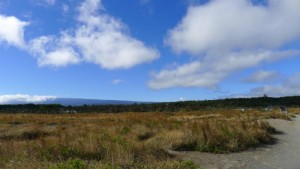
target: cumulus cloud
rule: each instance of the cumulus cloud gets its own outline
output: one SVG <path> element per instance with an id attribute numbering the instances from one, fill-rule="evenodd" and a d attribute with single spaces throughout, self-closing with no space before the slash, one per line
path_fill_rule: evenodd
<path id="1" fill-rule="evenodd" d="M 57 39 L 54 37 L 46 36 L 42 36 L 31 41 L 29 46 L 32 53 L 38 58 L 38 62 L 39 66 L 53 66 L 57 67 L 66 66 L 70 64 L 75 64 L 80 62 L 80 59 L 78 55 L 74 50 L 74 49 L 67 44 L 65 44 L 69 41 L 65 42 L 64 39 L 65 38 Z"/>
<path id="2" fill-rule="evenodd" d="M 205 65 L 203 65 L 199 62 L 192 62 L 192 63 L 181 65 L 171 70 L 170 69 L 160 71 L 160 72 L 153 75 L 155 77 L 148 84 L 150 88 L 157 89 L 161 89 L 173 87 L 177 86 L 180 87 L 192 87 L 203 86 L 211 88 L 212 87 L 216 84 L 219 77 L 217 77 L 214 73 L 210 72 L 203 72 L 203 68 L 205 71 Z M 220 73 L 219 76 L 223 76 Z M 214 76 L 216 78 L 211 78 Z"/>
<path id="3" fill-rule="evenodd" d="M 296 74 L 295 74 L 285 79 L 281 84 L 275 85 L 268 85 L 252 89 L 250 93 L 253 95 L 254 94 L 259 95 L 257 94 L 263 95 L 261 94 L 266 94 L 269 96 L 277 97 L 280 96 L 291 96 L 300 95 L 300 73 Z"/>
<path id="4" fill-rule="evenodd" d="M 270 71 L 262 70 L 260 71 L 254 72 L 253 74 L 248 77 L 244 79 L 244 82 L 253 83 L 261 82 L 265 82 L 272 81 L 278 78 L 279 76 L 279 74 L 275 71 Z"/>
<path id="5" fill-rule="evenodd" d="M 283 1 L 273 0 L 269 0 L 267 5 L 260 5 L 252 3 L 250 0 L 212 0 L 204 4 L 189 7 L 187 14 L 180 22 L 177 26 L 169 31 L 165 39 L 165 43 L 173 49 L 177 54 L 187 53 L 193 56 L 194 61 L 186 65 L 194 65 L 194 62 L 203 65 L 196 70 L 191 71 L 183 76 L 178 72 L 181 68 L 185 68 L 186 64 L 178 67 L 173 70 L 163 70 L 153 75 L 153 79 L 149 82 L 149 86 L 156 89 L 174 87 L 204 87 L 213 88 L 221 82 L 224 78 L 237 71 L 256 66 L 265 62 L 269 62 L 291 56 L 295 56 L 299 55 L 299 51 L 291 50 L 282 50 L 282 46 L 300 39 L 300 9 L 299 11 L 300 1 L 296 0 L 287 0 Z M 185 78 L 188 78 L 192 80 L 183 81 Z"/>
<path id="6" fill-rule="evenodd" d="M 126 26 L 120 21 L 111 16 L 106 14 L 105 10 L 99 0 L 85 0 L 78 9 L 79 13 L 78 20 L 79 26 L 73 31 L 63 31 L 60 37 L 42 37 L 32 40 L 31 44 L 36 44 L 42 48 L 38 48 L 34 47 L 30 50 L 37 54 L 40 65 L 64 66 L 70 64 L 78 63 L 79 61 L 83 61 L 100 65 L 102 68 L 111 69 L 123 69 L 130 68 L 136 65 L 153 61 L 159 57 L 159 52 L 151 47 L 147 47 L 143 42 L 134 38 L 129 34 Z M 40 45 L 40 40 L 47 41 Z"/>
<path id="7" fill-rule="evenodd" d="M 0 104 L 15 104 L 32 103 L 37 103 L 46 101 L 55 99 L 57 97 L 51 96 L 36 96 L 38 95 L 33 96 L 29 95 L 24 95 L 18 94 L 16 95 L 0 95 Z"/>
<path id="8" fill-rule="evenodd" d="M 126 27 L 123 23 L 116 19 L 108 15 L 104 14 L 99 15 L 97 12 L 101 8 L 103 11 L 103 7 L 99 2 L 99 0 L 87 0 L 79 8 L 80 12 L 79 21 L 84 24 L 78 28 L 75 35 L 74 40 L 77 45 L 81 50 L 83 54 L 83 57 L 86 61 L 98 64 L 107 69 L 128 68 L 132 67 L 135 65 L 143 63 L 150 62 L 159 57 L 158 52 L 152 48 L 146 47 L 144 43 L 132 37 L 127 33 Z"/>
<path id="9" fill-rule="evenodd" d="M 79 62 L 79 60 L 77 56 L 77 53 L 71 48 L 61 48 L 63 49 L 58 49 L 54 51 L 52 51 L 43 56 L 39 57 L 38 62 L 40 66 L 48 66 L 48 65 L 57 67 L 66 66 L 70 64 L 75 64 Z"/>
<path id="10" fill-rule="evenodd" d="M 172 69 L 166 69 L 152 75 L 152 80 L 149 81 L 148 86 L 153 89 L 162 89 L 176 87 L 203 87 L 212 89 L 216 89 L 219 83 L 230 74 L 243 69 L 252 67 L 264 62 L 265 61 L 272 61 L 300 54 L 300 51 L 266 51 L 236 52 L 228 53 L 226 57 L 223 57 L 216 60 L 213 58 L 207 58 L 202 62 L 198 61 L 194 61 L 190 63 L 178 66 Z"/>
<path id="11" fill-rule="evenodd" d="M 29 23 L 22 21 L 17 18 L 13 16 L 8 16 L 0 15 L 0 42 L 2 41 L 8 43 L 9 45 L 13 45 L 19 47 L 24 47 L 25 44 L 24 39 L 24 29 Z"/>
<path id="12" fill-rule="evenodd" d="M 283 1 L 273 0 L 269 0 L 268 6 L 256 6 L 248 0 L 214 0 L 204 5 L 190 7 L 186 15 L 176 28 L 171 29 L 165 42 L 177 52 L 188 52 L 192 54 L 207 53 L 211 53 L 215 51 L 224 51 L 240 49 L 271 48 L 278 47 L 285 43 L 290 42 L 300 37 L 300 24 L 299 20 L 300 16 L 299 5 L 300 7 L 300 1 L 296 0 L 287 0 Z"/>

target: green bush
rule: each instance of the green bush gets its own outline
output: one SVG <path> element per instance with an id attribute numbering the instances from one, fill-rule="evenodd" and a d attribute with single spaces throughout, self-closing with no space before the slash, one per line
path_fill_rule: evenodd
<path id="1" fill-rule="evenodd" d="M 122 128 L 120 132 L 122 135 L 126 135 L 131 132 L 131 128 L 127 126 L 126 126 L 122 127 Z"/>
<path id="2" fill-rule="evenodd" d="M 52 168 L 55 169 L 86 169 L 87 167 L 84 161 L 83 161 L 79 159 L 71 159 L 67 161 L 68 162 L 58 164 L 54 167 Z"/>
<path id="3" fill-rule="evenodd" d="M 187 160 L 189 161 L 184 161 L 179 164 L 179 168 L 186 169 L 197 169 L 198 167 L 198 166 L 194 164 L 191 160 Z"/>
<path id="4" fill-rule="evenodd" d="M 114 166 L 110 163 L 106 163 L 104 167 L 104 169 L 121 169 L 121 167 L 119 166 Z"/>

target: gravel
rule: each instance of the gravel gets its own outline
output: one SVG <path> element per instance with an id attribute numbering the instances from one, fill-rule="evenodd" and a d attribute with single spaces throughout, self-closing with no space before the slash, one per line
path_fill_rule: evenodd
<path id="1" fill-rule="evenodd" d="M 192 160 L 196 164 L 204 168 L 213 169 L 300 169 L 300 116 L 298 116 L 291 121 L 279 120 L 268 120 L 271 126 L 275 127 L 279 131 L 284 133 L 275 135 L 273 136 L 278 139 L 277 143 L 273 145 L 268 145 L 261 147 L 238 153 L 226 154 L 215 154 L 195 152 L 170 152 L 183 160 Z"/>

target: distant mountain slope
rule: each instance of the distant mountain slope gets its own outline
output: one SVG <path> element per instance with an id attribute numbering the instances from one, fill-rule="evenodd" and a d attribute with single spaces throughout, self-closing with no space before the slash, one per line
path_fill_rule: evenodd
<path id="1" fill-rule="evenodd" d="M 108 100 L 90 99 L 72 98 L 48 98 L 50 99 L 46 99 L 43 101 L 30 101 L 23 99 L 16 100 L 12 100 L 8 102 L 7 101 L 4 105 L 6 104 L 10 105 L 27 104 L 58 104 L 65 106 L 73 106 L 92 105 L 127 105 L 137 103 L 146 103 L 144 102 L 127 101 L 115 100 Z"/>
<path id="2" fill-rule="evenodd" d="M 129 104 L 140 103 L 140 102 L 129 101 L 111 100 L 107 100 L 89 99 L 71 98 L 55 98 L 57 99 L 53 99 L 42 102 L 36 103 L 39 104 L 60 104 L 64 106 L 73 106 L 90 105 L 109 105 L 107 104 L 114 105 L 119 105 L 117 104 L 125 105 Z"/>
<path id="3" fill-rule="evenodd" d="M 274 98 L 270 97 L 248 98 L 236 98 L 217 100 L 213 100 L 195 101 L 154 103 L 155 102 L 137 102 L 127 101 L 107 100 L 79 99 L 53 98 L 47 101 L 40 101 L 32 104 L 28 101 L 23 103 L 19 103 L 19 105 L 11 103 L 5 104 L 0 105 L 0 113 L 58 113 L 72 111 L 70 112 L 85 113 L 110 113 L 133 112 L 189 112 L 193 111 L 218 109 L 237 108 L 254 108 L 263 109 L 267 107 L 296 107 L 300 107 L 300 96 L 292 96 L 288 97 Z M 137 103 L 139 104 L 132 104 Z"/>

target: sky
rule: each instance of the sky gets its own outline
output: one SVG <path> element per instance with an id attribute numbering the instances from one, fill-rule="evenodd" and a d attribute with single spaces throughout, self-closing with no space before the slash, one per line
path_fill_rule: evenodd
<path id="1" fill-rule="evenodd" d="M 36 101 L 42 101 L 55 98 L 83 98 L 113 100 L 152 101 L 174 101 L 215 99 L 231 97 L 256 97 L 266 95 L 274 97 L 300 95 L 300 0 L 137 0 L 21 0 L 0 0 L 0 104 L 8 103 L 15 100 Z"/>

